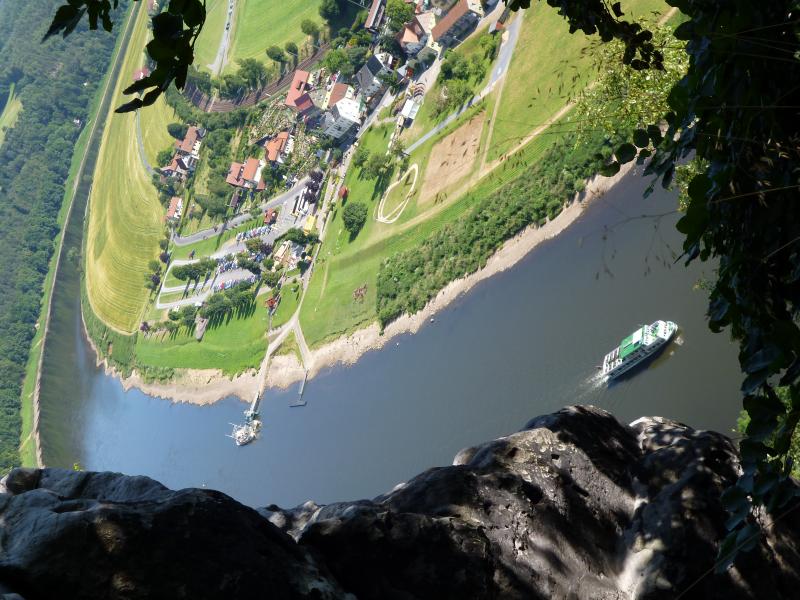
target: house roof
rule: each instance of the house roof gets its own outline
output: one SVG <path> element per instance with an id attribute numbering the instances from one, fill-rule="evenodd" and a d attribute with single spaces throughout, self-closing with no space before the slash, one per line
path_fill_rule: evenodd
<path id="1" fill-rule="evenodd" d="M 363 26 L 367 29 L 372 29 L 376 28 L 383 16 L 385 0 L 373 0 L 366 20 Z"/>
<path id="2" fill-rule="evenodd" d="M 259 160 L 256 158 L 249 158 L 244 162 L 241 178 L 250 181 L 254 181 L 258 171 L 259 167 Z"/>
<path id="3" fill-rule="evenodd" d="M 451 28 L 455 25 L 458 20 L 469 12 L 471 12 L 471 8 L 469 4 L 468 0 L 459 0 L 442 19 L 432 30 L 432 34 L 434 41 L 439 41 L 439 39 L 448 33 Z"/>
<path id="4" fill-rule="evenodd" d="M 166 171 L 170 171 L 174 172 L 183 173 L 188 172 L 188 167 L 183 160 L 179 155 L 175 155 L 169 165 L 162 170 Z"/>
<path id="5" fill-rule="evenodd" d="M 338 102 L 346 96 L 349 88 L 347 84 L 337 82 L 333 86 L 330 93 L 327 104 L 327 108 L 331 108 Z"/>
<path id="6" fill-rule="evenodd" d="M 269 141 L 266 145 L 266 156 L 269 161 L 275 162 L 283 152 L 289 139 L 289 133 L 285 131 L 279 133 L 276 137 Z"/>
<path id="7" fill-rule="evenodd" d="M 174 217 L 179 207 L 182 203 L 182 199 L 176 196 L 171 198 L 169 206 L 167 211 L 166 218 L 170 219 Z"/>
<path id="8" fill-rule="evenodd" d="M 425 34 L 416 18 L 404 25 L 403 29 L 398 34 L 397 39 L 400 44 L 406 44 L 419 43 L 420 38 Z"/>
<path id="9" fill-rule="evenodd" d="M 230 169 L 226 178 L 226 183 L 232 185 L 237 186 L 241 184 L 241 179 L 240 175 L 243 167 L 242 163 L 232 162 Z"/>
<path id="10" fill-rule="evenodd" d="M 424 33 L 430 34 L 435 26 L 436 17 L 433 11 L 429 11 L 418 14 L 415 19 L 421 28 Z"/>
<path id="11" fill-rule="evenodd" d="M 286 97 L 285 105 L 292 107 L 297 107 L 297 102 L 300 97 L 304 95 L 308 87 L 309 72 L 298 69 L 295 72 Z"/>
<path id="12" fill-rule="evenodd" d="M 198 128 L 194 126 L 190 126 L 184 138 L 180 143 L 178 147 L 182 151 L 186 153 L 192 153 L 194 149 L 195 144 L 199 138 L 199 133 Z"/>
<path id="13" fill-rule="evenodd" d="M 304 113 L 314 107 L 314 103 L 311 97 L 308 93 L 304 93 L 296 99 L 294 106 L 300 113 Z"/>

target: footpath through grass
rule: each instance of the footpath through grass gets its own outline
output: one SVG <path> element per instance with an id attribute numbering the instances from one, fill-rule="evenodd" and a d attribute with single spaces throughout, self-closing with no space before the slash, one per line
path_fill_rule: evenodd
<path id="1" fill-rule="evenodd" d="M 237 0 L 233 30 L 233 38 L 229 55 L 229 60 L 224 70 L 225 74 L 239 69 L 238 61 L 247 58 L 254 58 L 266 64 L 274 64 L 265 54 L 267 47 L 274 45 L 283 50 L 285 43 L 291 41 L 300 46 L 306 39 L 300 28 L 302 21 L 306 19 L 313 21 L 323 28 L 324 24 L 319 14 L 320 0 Z"/>
<path id="2" fill-rule="evenodd" d="M 137 143 L 135 115 L 109 113 L 95 174 L 89 205 L 85 255 L 86 283 L 89 300 L 96 315 L 108 325 L 122 332 L 129 333 L 135 331 L 145 310 L 150 293 L 144 286 L 148 262 L 158 256 L 158 242 L 163 233 L 163 208 L 140 159 Z M 122 89 L 127 86 L 130 74 L 142 65 L 142 49 L 148 34 L 146 12 L 140 11 L 126 57 L 117 82 L 113 102 L 115 106 L 129 99 L 122 94 Z"/>

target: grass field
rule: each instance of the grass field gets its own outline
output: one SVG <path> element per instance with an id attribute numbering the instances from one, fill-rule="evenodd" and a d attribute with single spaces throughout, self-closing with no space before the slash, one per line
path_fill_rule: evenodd
<path id="1" fill-rule="evenodd" d="M 226 21 L 226 15 L 228 7 L 228 0 L 206 0 L 206 19 L 203 29 L 196 42 L 195 47 L 195 65 L 198 69 L 209 70 L 216 57 Z"/>
<path id="2" fill-rule="evenodd" d="M 232 72 L 238 69 L 237 61 L 246 58 L 255 58 L 267 64 L 273 63 L 265 54 L 267 46 L 276 45 L 283 49 L 285 42 L 292 41 L 300 46 L 306 39 L 299 26 L 304 19 L 309 19 L 322 26 L 323 22 L 318 11 L 321 0 L 237 0 L 232 46 L 224 72 Z"/>
<path id="3" fill-rule="evenodd" d="M 194 334 L 183 327 L 172 335 L 148 337 L 138 336 L 135 348 L 137 363 L 163 368 L 221 369 L 226 375 L 234 375 L 248 369 L 258 367 L 266 352 L 267 347 L 266 334 L 268 315 L 261 300 L 257 299 L 251 311 L 243 315 L 235 316 L 215 327 L 210 325 L 200 343 L 195 339 Z"/>
<path id="4" fill-rule="evenodd" d="M 271 325 L 273 329 L 279 327 L 288 321 L 295 312 L 299 303 L 301 290 L 299 284 L 289 284 L 282 287 L 281 292 L 281 301 L 275 313 L 272 318 Z"/>
<path id="5" fill-rule="evenodd" d="M 167 124 L 180 121 L 162 95 L 155 104 L 139 111 L 139 116 L 143 143 L 147 160 L 153 168 L 158 168 L 156 161 L 157 156 L 160 151 L 173 147 L 175 140 L 169 134 L 167 130 Z"/>
<path id="6" fill-rule="evenodd" d="M 600 43 L 596 37 L 590 38 L 578 32 L 570 36 L 567 22 L 551 7 L 544 3 L 533 3 L 530 9 L 520 12 L 523 20 L 514 54 L 507 74 L 499 108 L 495 117 L 495 124 L 488 159 L 494 160 L 515 147 L 527 133 L 546 123 L 552 117 L 595 77 L 596 67 L 593 63 L 590 50 L 592 44 Z M 653 20 L 653 13 L 665 12 L 668 8 L 662 0 L 627 0 L 622 6 L 632 16 Z"/>
<path id="7" fill-rule="evenodd" d="M 121 332 L 129 333 L 135 331 L 146 308 L 149 292 L 144 286 L 144 277 L 148 271 L 147 263 L 158 255 L 158 242 L 162 235 L 164 210 L 139 157 L 137 145 L 135 116 L 131 113 L 119 115 L 113 112 L 109 114 L 102 142 L 90 198 L 86 240 L 86 281 L 88 296 L 93 310 L 104 323 Z M 142 10 L 138 17 L 128 51 L 115 89 L 114 106 L 128 99 L 120 91 L 127 86 L 130 74 L 141 65 L 142 57 L 141 50 L 147 38 L 146 13 Z"/>
<path id="8" fill-rule="evenodd" d="M 19 98 L 14 95 L 15 84 L 13 82 L 10 87 L 8 100 L 6 102 L 2 112 L 0 115 L 0 146 L 2 146 L 6 131 L 14 126 L 21 110 L 22 110 L 22 104 Z"/>

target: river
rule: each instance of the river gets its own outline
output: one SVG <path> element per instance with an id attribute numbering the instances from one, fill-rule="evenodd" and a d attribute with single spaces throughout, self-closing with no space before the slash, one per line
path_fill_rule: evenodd
<path id="1" fill-rule="evenodd" d="M 539 246 L 514 268 L 484 281 L 439 314 L 417 334 L 402 336 L 348 368 L 332 368 L 307 383 L 304 408 L 290 408 L 298 389 L 269 390 L 262 405 L 264 428 L 259 441 L 240 449 L 226 436 L 247 406 L 232 397 L 210 406 L 175 404 L 135 391 L 124 392 L 119 382 L 96 367 L 93 353 L 81 334 L 76 269 L 61 274 L 42 384 L 42 433 L 45 464 L 149 475 L 171 487 L 206 486 L 223 491 L 248 504 L 293 506 L 310 498 L 321 503 L 375 496 L 429 467 L 449 464 L 458 450 L 520 429 L 529 418 L 574 403 L 591 403 L 609 410 L 626 422 L 642 415 L 663 415 L 703 428 L 731 431 L 740 405 L 737 349 L 726 334 L 711 334 L 705 321 L 706 293 L 694 285 L 712 272 L 711 266 L 673 264 L 680 245 L 675 213 L 655 220 L 640 215 L 670 212 L 675 206 L 675 195 L 658 190 L 644 201 L 644 179 L 631 175 L 586 210 L 576 223 L 556 238 Z M 604 354 L 638 325 L 659 318 L 673 320 L 682 327 L 678 339 L 663 354 L 635 376 L 610 387 L 598 383 L 595 368 Z"/>

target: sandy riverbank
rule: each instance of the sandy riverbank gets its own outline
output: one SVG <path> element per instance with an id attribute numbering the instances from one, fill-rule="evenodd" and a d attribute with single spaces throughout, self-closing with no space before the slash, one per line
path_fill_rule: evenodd
<path id="1" fill-rule="evenodd" d="M 419 312 L 413 315 L 404 315 L 386 327 L 382 334 L 377 323 L 313 350 L 309 374 L 310 379 L 324 370 L 337 365 L 353 365 L 364 353 L 382 348 L 396 336 L 406 333 L 415 333 L 437 313 L 479 283 L 514 266 L 539 244 L 556 236 L 570 226 L 593 200 L 607 192 L 631 170 L 635 163 L 629 163 L 614 177 L 596 176 L 588 182 L 582 199 L 571 203 L 555 219 L 540 227 L 530 227 L 505 243 L 488 261 L 483 269 L 449 284 Z M 230 379 L 218 370 L 202 370 L 184 370 L 170 383 L 148 383 L 136 372 L 126 378 L 121 378 L 124 389 L 137 388 L 147 394 L 178 402 L 209 404 L 233 394 L 249 402 L 258 389 L 258 376 L 255 370 Z M 269 387 L 285 388 L 302 380 L 305 370 L 295 355 L 271 356 L 266 380 Z M 108 374 L 120 376 L 105 360 L 98 360 L 98 364 L 104 366 Z"/>

